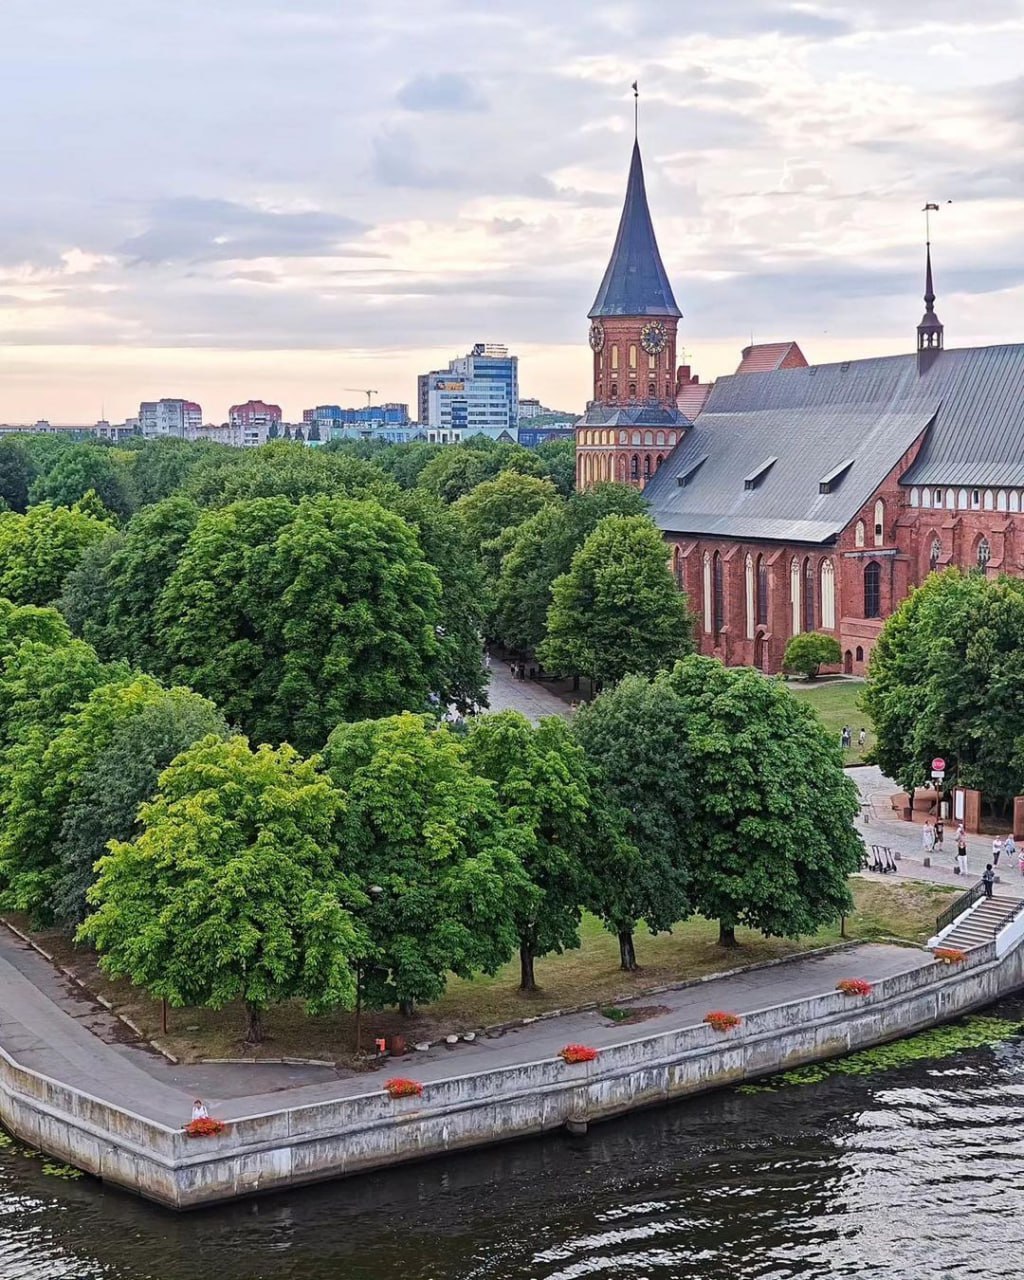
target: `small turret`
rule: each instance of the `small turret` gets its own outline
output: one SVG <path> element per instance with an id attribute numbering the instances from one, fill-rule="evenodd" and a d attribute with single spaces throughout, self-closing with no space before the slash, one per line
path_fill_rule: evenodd
<path id="1" fill-rule="evenodd" d="M 918 371 L 924 373 L 944 347 L 944 328 L 934 309 L 935 298 L 930 251 L 930 240 L 926 244 L 926 274 L 924 300 L 925 304 L 925 311 L 917 330 Z"/>

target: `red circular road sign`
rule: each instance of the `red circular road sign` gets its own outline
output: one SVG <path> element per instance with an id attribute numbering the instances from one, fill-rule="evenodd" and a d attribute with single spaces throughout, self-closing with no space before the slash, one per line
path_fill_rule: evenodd
<path id="1" fill-rule="evenodd" d="M 932 759 L 931 766 L 934 771 L 944 771 L 946 763 L 944 759 L 939 757 Z"/>

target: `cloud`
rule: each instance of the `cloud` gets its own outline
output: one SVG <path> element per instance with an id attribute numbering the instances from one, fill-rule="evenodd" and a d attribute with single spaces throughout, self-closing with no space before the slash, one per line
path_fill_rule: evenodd
<path id="1" fill-rule="evenodd" d="M 335 252 L 346 239 L 367 229 L 353 219 L 318 211 L 292 212 L 272 211 L 217 198 L 177 197 L 156 202 L 146 213 L 147 228 L 123 242 L 118 249 L 134 264 L 194 263 L 272 257 L 317 256 Z"/>
<path id="2" fill-rule="evenodd" d="M 479 112 L 486 109 L 487 104 L 471 81 L 465 75 L 449 72 L 417 75 L 401 87 L 396 95 L 396 100 L 401 107 L 410 112 L 440 112 L 463 113 Z"/>
<path id="3" fill-rule="evenodd" d="M 434 166 L 424 162 L 422 149 L 411 134 L 401 129 L 392 129 L 373 138 L 372 175 L 375 181 L 384 187 L 434 189 L 450 191 L 460 189 L 465 183 L 465 176 L 458 171 L 446 166 Z"/>

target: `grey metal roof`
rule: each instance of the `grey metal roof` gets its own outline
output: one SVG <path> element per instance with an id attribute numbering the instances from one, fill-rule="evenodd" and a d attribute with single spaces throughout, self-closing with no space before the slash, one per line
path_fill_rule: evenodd
<path id="1" fill-rule="evenodd" d="M 599 402 L 590 402 L 584 414 L 577 422 L 576 426 L 587 425 L 614 427 L 650 426 L 657 427 L 688 427 L 692 421 L 675 407 L 666 406 L 658 402 L 634 401 L 621 405 L 612 405 Z"/>
<path id="2" fill-rule="evenodd" d="M 648 206 L 639 144 L 635 140 L 632 156 L 625 200 L 617 235 L 610 260 L 589 316 L 595 318 L 606 316 L 660 316 L 681 317 L 659 251 Z"/>
<path id="3" fill-rule="evenodd" d="M 834 539 L 922 433 L 926 433 L 917 459 L 900 479 L 903 484 L 1024 485 L 1024 344 L 939 351 L 921 374 L 915 354 L 720 378 L 695 425 L 644 490 L 656 522 L 666 531 L 740 538 L 822 542 Z M 745 489 L 743 480 L 772 456 L 779 458 L 754 489 Z M 704 455 L 707 459 L 682 487 L 676 482 Z M 822 494 L 818 487 L 830 480 L 832 491 Z"/>
<path id="4" fill-rule="evenodd" d="M 719 380 L 696 424 L 644 490 L 655 520 L 664 531 L 726 537 L 819 543 L 833 540 L 934 418 L 940 399 L 917 378 L 916 357 L 910 356 L 756 374 L 735 375 Z M 771 457 L 778 459 L 752 489 L 744 482 Z M 708 458 L 684 486 L 676 482 L 705 453 Z M 846 462 L 849 466 L 826 494 L 819 489 Z"/>

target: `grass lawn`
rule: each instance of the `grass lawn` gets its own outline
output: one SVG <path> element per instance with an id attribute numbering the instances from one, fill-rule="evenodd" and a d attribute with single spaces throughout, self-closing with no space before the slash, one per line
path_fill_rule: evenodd
<path id="1" fill-rule="evenodd" d="M 367 1011 L 362 1022 L 364 1046 L 375 1036 L 401 1032 L 412 1043 L 596 1001 L 609 1004 L 645 993 L 646 989 L 792 954 L 840 940 L 838 924 L 801 940 L 768 939 L 738 928 L 739 949 L 727 950 L 717 947 L 717 924 L 699 919 L 688 921 L 666 934 L 652 936 L 641 930 L 635 940 L 641 971 L 627 975 L 618 970 L 618 941 L 590 916 L 585 919 L 580 949 L 537 961 L 536 970 L 541 990 L 528 996 L 518 992 L 518 960 L 504 967 L 497 975 L 468 981 L 452 978 L 443 999 L 406 1019 L 393 1011 Z M 168 1036 L 160 1036 L 160 1005 L 126 982 L 108 980 L 98 969 L 93 953 L 75 948 L 63 934 L 34 935 L 59 963 L 73 968 L 87 986 L 133 1020 L 149 1038 L 158 1038 L 182 1061 L 251 1054 L 239 1045 L 245 1018 L 237 1005 L 218 1011 L 203 1009 L 171 1009 Z M 932 934 L 935 920 L 955 890 L 929 883 L 912 881 L 876 881 L 855 876 L 852 885 L 856 905 L 845 930 L 850 939 L 893 937 L 920 944 Z M 310 1019 L 297 1001 L 268 1010 L 269 1039 L 256 1056 L 322 1058 L 350 1066 L 355 1020 L 348 1010 Z"/>
<path id="2" fill-rule="evenodd" d="M 865 687 L 863 683 L 842 680 L 825 682 L 819 681 L 789 680 L 786 685 L 794 694 L 810 703 L 818 713 L 824 724 L 838 743 L 843 725 L 849 725 L 852 732 L 852 747 L 844 753 L 844 764 L 862 764 L 863 754 L 874 745 L 875 738 L 873 726 L 866 712 L 858 708 L 858 701 Z M 861 726 L 868 730 L 864 751 L 857 747 L 857 736 Z"/>

